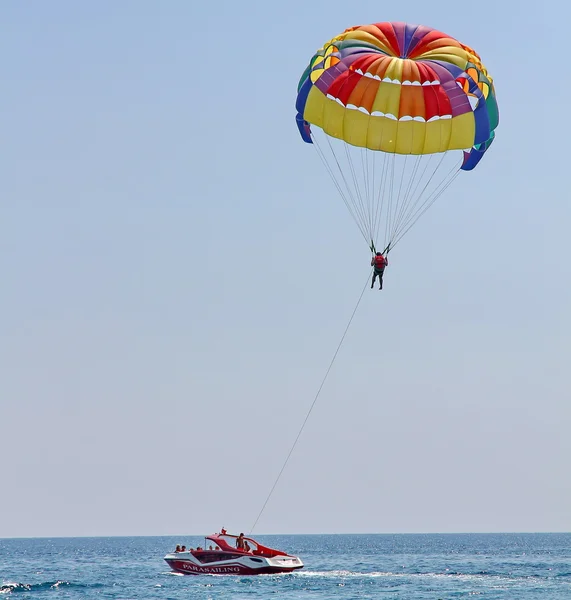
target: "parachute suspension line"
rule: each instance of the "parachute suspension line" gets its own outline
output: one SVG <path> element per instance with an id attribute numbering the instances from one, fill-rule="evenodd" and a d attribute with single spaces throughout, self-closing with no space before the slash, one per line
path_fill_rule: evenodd
<path id="1" fill-rule="evenodd" d="M 311 405 L 306 415 L 304 420 L 291 448 L 265 501 L 255 521 L 250 530 L 249 536 L 252 534 L 272 495 L 281 477 L 298 442 L 313 409 L 318 399 L 330 372 L 347 334 L 357 311 L 370 279 L 370 274 L 369 274 L 348 322 L 323 378 Z"/>
<path id="2" fill-rule="evenodd" d="M 363 197 L 359 183 L 356 170 L 351 154 L 349 150 L 349 145 L 345 143 L 344 147 L 346 156 L 350 169 L 353 180 L 353 183 L 356 191 L 356 195 L 359 202 L 358 209 L 359 214 L 362 220 L 362 226 L 365 231 L 368 229 L 366 228 L 367 222 L 366 211 L 363 200 Z"/>
<path id="3" fill-rule="evenodd" d="M 348 199 L 335 175 L 333 170 L 326 158 L 325 154 L 316 137 L 312 135 L 313 144 L 321 160 L 324 165 L 337 189 L 351 216 L 357 225 L 361 233 L 367 242 L 367 237 Z M 330 144 L 329 144 L 332 153 L 346 188 L 349 196 L 352 196 L 351 191 L 344 176 L 336 156 Z"/>
<path id="4" fill-rule="evenodd" d="M 378 240 L 378 233 L 380 225 L 380 221 L 384 199 L 382 192 L 382 188 L 387 176 L 387 155 L 378 151 L 368 150 L 373 168 L 373 177 L 371 189 L 371 240 Z"/>
<path id="5" fill-rule="evenodd" d="M 420 208 L 416 215 L 406 228 L 397 234 L 395 241 L 391 243 L 391 247 L 397 244 L 414 225 L 423 214 L 428 210 L 453 182 L 460 173 L 460 168 L 455 166 L 447 176 L 448 180 L 442 183 L 439 190 L 438 188 Z M 450 176 L 451 172 L 453 176 Z"/>
<path id="6" fill-rule="evenodd" d="M 367 239 L 366 231 L 363 225 L 363 219 L 359 212 L 359 207 L 352 190 L 346 178 L 336 153 L 331 143 L 329 136 L 325 136 L 330 150 L 348 192 L 348 197 L 350 200 L 350 205 L 348 208 L 360 230 L 366 241 Z"/>
<path id="7" fill-rule="evenodd" d="M 435 201 L 430 199 L 436 195 L 438 198 L 440 195 L 439 190 L 443 184 L 445 184 L 447 180 L 453 172 L 457 170 L 457 165 L 454 165 L 448 174 L 443 179 L 436 189 L 425 198 L 424 193 L 432 181 L 435 175 L 438 171 L 448 152 L 444 152 L 439 162 L 421 191 L 412 205 L 408 207 L 406 215 L 404 216 L 399 225 L 393 232 L 393 238 L 396 238 L 406 228 L 408 232 L 408 224 L 414 220 L 414 224 L 418 219 L 416 216 L 419 212 L 424 215 L 423 207 L 427 204 L 431 205 Z M 423 200 L 421 204 L 421 199 Z"/>
<path id="8" fill-rule="evenodd" d="M 371 234 L 371 240 L 374 246 L 375 217 L 375 199 L 376 197 L 375 182 L 377 174 L 376 173 L 376 166 L 375 153 L 367 148 L 366 150 L 366 154 L 368 161 L 370 165 L 371 179 L 369 202 L 370 202 L 370 210 Z"/>
<path id="9" fill-rule="evenodd" d="M 418 194 L 416 193 L 423 181 L 434 154 L 431 154 L 420 178 L 417 179 L 413 189 L 413 183 L 417 176 L 422 158 L 417 157 L 412 169 L 407 169 L 408 155 L 405 155 L 402 165 L 398 193 L 395 194 L 394 168 L 391 177 L 391 186 L 389 192 L 389 206 L 386 217 L 385 243 L 387 252 L 396 244 L 443 192 L 450 184 L 452 180 L 448 180 L 450 173 L 436 185 L 431 186 L 433 180 L 447 154 L 446 150 L 442 155 L 436 166 L 432 171 Z M 403 196 L 403 185 L 405 174 L 409 179 Z M 440 145 L 442 145 L 442 129 L 440 129 Z M 457 170 L 455 166 L 451 171 Z"/>
<path id="10" fill-rule="evenodd" d="M 366 218 L 366 224 L 368 233 L 370 231 L 370 227 L 367 208 L 368 202 L 368 183 L 369 185 L 368 176 L 368 172 L 366 168 L 365 162 L 363 158 L 363 148 L 360 152 L 361 170 L 361 175 L 363 183 L 363 213 Z"/>
<path id="11" fill-rule="evenodd" d="M 324 135 L 326 143 L 312 132 L 312 139 L 317 152 L 355 223 L 372 252 L 376 252 L 375 246 L 384 253 L 395 247 L 396 240 L 401 238 L 443 191 L 447 188 L 454 169 L 443 179 L 449 164 L 455 163 L 455 153 L 448 151 L 426 155 L 399 155 L 357 146 Z M 344 145 L 342 151 L 338 144 Z"/>
<path id="12" fill-rule="evenodd" d="M 386 215 L 385 234 L 385 240 L 390 242 L 390 219 L 392 212 L 393 202 L 394 180 L 394 175 L 396 156 L 393 152 L 390 156 L 391 156 L 391 173 L 390 178 L 388 199 Z"/>
<path id="13" fill-rule="evenodd" d="M 393 183 L 394 175 L 394 154 L 390 154 L 389 157 L 390 169 L 390 173 L 387 180 L 388 182 L 388 192 L 386 195 L 387 201 L 385 215 L 385 228 L 384 239 L 386 240 L 388 236 L 389 228 L 389 215 L 391 210 L 392 204 Z M 385 196 L 385 192 L 383 192 L 383 196 Z"/>
<path id="14" fill-rule="evenodd" d="M 444 151 L 440 160 L 424 186 L 411 207 L 407 207 L 406 213 L 403 213 L 403 218 L 392 234 L 393 239 L 397 236 L 397 232 L 400 227 L 402 229 L 415 217 L 411 215 L 420 201 L 442 163 L 447 155 L 448 151 Z M 442 147 L 442 127 L 439 128 L 440 134 L 440 147 Z M 421 207 L 431 199 L 429 194 L 429 199 L 422 204 Z M 419 219 L 415 218 L 413 224 Z M 425 169 L 423 176 L 426 171 Z M 431 157 L 435 155 L 431 155 Z"/>
<path id="15" fill-rule="evenodd" d="M 362 147 L 360 153 L 361 159 L 361 168 L 363 172 L 363 188 L 362 193 L 357 174 L 357 169 L 353 164 L 353 160 L 352 155 L 349 149 L 349 144 L 345 144 L 345 153 L 353 175 L 353 180 L 357 194 L 359 199 L 360 211 L 363 221 L 363 229 L 367 230 L 367 235 L 370 240 L 373 241 L 373 231 L 371 225 L 371 214 L 369 196 L 369 173 L 363 158 L 363 149 Z"/>
<path id="16" fill-rule="evenodd" d="M 375 238 L 379 239 L 379 232 L 381 227 L 383 212 L 383 207 L 385 199 L 384 189 L 387 181 L 388 165 L 388 159 L 386 154 L 382 154 L 383 160 L 383 165 L 381 171 L 381 176 L 379 181 L 379 185 L 377 193 L 377 209 L 375 215 Z"/>
<path id="17" fill-rule="evenodd" d="M 393 231 L 398 229 L 403 217 L 409 201 L 410 197 L 411 190 L 415 180 L 420 164 L 422 160 L 422 155 L 417 155 L 413 168 L 407 183 L 402 202 L 399 209 L 395 222 L 394 226 Z M 403 174 L 404 176 L 404 169 Z"/>
<path id="18" fill-rule="evenodd" d="M 361 160 L 363 172 L 363 177 L 365 184 L 365 189 L 366 211 L 368 226 L 368 232 L 371 239 L 371 243 L 373 243 L 373 224 L 372 220 L 373 210 L 372 197 L 371 190 L 374 185 L 374 170 L 372 175 L 369 164 L 369 151 L 365 148 L 361 148 Z"/>
<path id="19" fill-rule="evenodd" d="M 379 202 L 381 197 L 378 189 L 383 179 L 384 173 L 384 160 L 387 156 L 377 151 L 367 150 L 371 160 L 372 168 L 371 203 L 371 238 L 373 241 L 377 238 L 377 234 L 379 215 Z"/>
<path id="20" fill-rule="evenodd" d="M 414 183 L 424 155 L 417 155 L 413 170 L 406 189 L 403 203 L 397 219 L 397 227 L 402 219 L 407 205 L 410 198 L 412 187 Z M 417 185 L 418 188 L 418 182 Z"/>
<path id="21" fill-rule="evenodd" d="M 398 188 L 398 193 L 395 198 L 395 174 L 394 170 L 396 159 L 396 149 L 398 146 L 400 129 L 397 127 L 394 137 L 394 144 L 395 152 L 392 153 L 392 165 L 391 182 L 389 196 L 389 207 L 387 210 L 387 223 L 385 233 L 385 242 L 387 253 L 388 253 L 392 239 L 394 225 L 400 208 L 400 201 L 404 175 L 406 170 L 408 155 L 405 155 L 404 162 L 401 169 L 400 180 Z M 414 129 L 413 132 L 413 138 L 412 142 L 414 142 Z"/>
<path id="22" fill-rule="evenodd" d="M 388 154 L 382 152 L 383 164 L 381 179 L 379 186 L 377 198 L 377 209 L 375 219 L 376 223 L 375 234 L 374 238 L 378 238 L 381 227 L 385 196 L 386 196 L 386 183 L 388 179 Z"/>
<path id="23" fill-rule="evenodd" d="M 376 236 L 378 205 L 378 199 L 379 195 L 377 189 L 377 179 L 382 179 L 383 168 L 382 168 L 381 157 L 377 155 L 380 154 L 367 149 L 367 153 L 371 160 L 372 170 L 372 180 L 370 194 L 371 194 L 370 198 L 371 210 L 370 214 L 371 220 L 371 236 L 372 244 L 373 246 Z M 377 163 L 378 162 L 379 167 L 377 170 Z"/>
<path id="24" fill-rule="evenodd" d="M 375 154 L 371 150 L 367 149 L 366 151 L 367 155 L 372 160 L 370 160 L 372 175 L 372 179 L 370 189 L 370 204 L 371 208 L 370 212 L 371 224 L 371 248 L 373 252 L 374 246 L 375 233 L 376 225 L 376 207 L 375 200 L 377 196 L 375 184 L 376 180 L 376 168 L 377 162 L 375 159 Z"/>
<path id="25" fill-rule="evenodd" d="M 348 200 L 330 165 L 325 156 L 324 152 L 319 144 L 318 140 L 312 135 L 313 142 L 317 152 L 321 160 L 329 174 L 333 182 L 337 188 L 341 197 L 355 222 L 359 225 L 358 221 L 352 210 Z M 349 193 L 350 191 L 344 178 L 342 172 L 341 174 Z"/>
<path id="26" fill-rule="evenodd" d="M 404 177 L 406 170 L 409 155 L 405 155 L 404 164 L 401 170 L 401 174 L 397 199 L 395 206 L 395 210 L 394 217 L 395 218 L 391 217 L 391 233 L 396 225 L 397 219 L 400 212 L 401 206 L 401 195 L 403 184 Z M 389 243 L 390 243 L 390 238 L 388 239 Z M 391 235 L 392 238 L 392 232 Z"/>
<path id="27" fill-rule="evenodd" d="M 415 198 L 416 192 L 424 177 L 430 163 L 435 155 L 430 155 L 430 159 L 427 164 L 419 180 L 411 197 L 408 199 L 407 206 L 403 208 L 403 215 L 398 225 L 396 225 L 391 237 L 396 237 L 398 228 L 406 225 L 410 217 L 411 213 L 420 201 L 443 161 L 446 155 L 445 151 L 440 160 L 428 178 L 422 189 Z"/>
<path id="28" fill-rule="evenodd" d="M 403 216 L 400 222 L 406 220 L 406 214 L 410 209 L 411 204 L 414 206 L 419 201 L 439 167 L 440 163 L 438 163 L 432 172 L 428 177 L 428 180 L 418 194 L 417 193 L 419 187 L 424 179 L 427 172 L 436 155 L 432 153 L 425 162 L 425 165 L 421 175 L 416 182 L 416 184 L 409 197 L 407 205 L 403 211 Z"/>

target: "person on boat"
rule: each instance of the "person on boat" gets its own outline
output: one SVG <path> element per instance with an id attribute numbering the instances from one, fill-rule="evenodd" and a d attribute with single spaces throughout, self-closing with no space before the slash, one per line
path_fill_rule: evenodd
<path id="1" fill-rule="evenodd" d="M 245 540 L 244 543 L 244 550 L 249 553 L 250 551 L 251 553 L 251 548 L 248 542 L 248 541 Z"/>
<path id="2" fill-rule="evenodd" d="M 383 286 L 383 277 L 385 268 L 388 266 L 388 258 L 384 256 L 381 252 L 376 252 L 376 254 L 372 257 L 371 262 L 371 266 L 374 266 L 371 286 L 371 290 L 374 286 L 377 276 L 379 279 L 379 289 L 382 290 Z"/>
<path id="3" fill-rule="evenodd" d="M 175 553 L 181 552 L 181 546 L 179 545 L 177 545 L 175 551 Z"/>
<path id="4" fill-rule="evenodd" d="M 186 546 L 182 545 L 184 546 L 182 546 L 180 551 L 182 552 L 186 552 Z"/>
<path id="5" fill-rule="evenodd" d="M 240 550 L 244 550 L 244 544 L 245 542 L 243 533 L 240 533 L 239 537 L 236 540 L 236 548 Z"/>

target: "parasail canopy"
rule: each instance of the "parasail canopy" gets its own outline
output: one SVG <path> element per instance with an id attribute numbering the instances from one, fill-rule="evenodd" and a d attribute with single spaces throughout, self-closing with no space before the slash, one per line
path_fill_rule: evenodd
<path id="1" fill-rule="evenodd" d="M 373 250 L 380 237 L 386 251 L 393 247 L 450 184 L 460 171 L 470 171 L 476 166 L 492 143 L 499 118 L 493 81 L 476 52 L 448 35 L 425 26 L 385 22 L 349 28 L 325 44 L 311 59 L 300 80 L 296 105 L 299 131 L 304 141 L 313 143 L 367 242 Z"/>

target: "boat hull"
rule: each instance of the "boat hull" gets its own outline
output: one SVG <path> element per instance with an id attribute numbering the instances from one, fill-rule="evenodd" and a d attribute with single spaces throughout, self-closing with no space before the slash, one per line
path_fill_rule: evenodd
<path id="1" fill-rule="evenodd" d="M 187 575 L 215 574 L 220 575 L 250 575 L 267 574 L 288 573 L 303 567 L 303 564 L 299 558 L 291 556 L 270 558 L 247 556 L 242 555 L 229 560 L 206 563 L 202 563 L 190 553 L 175 553 L 167 555 L 164 559 L 173 571 Z"/>

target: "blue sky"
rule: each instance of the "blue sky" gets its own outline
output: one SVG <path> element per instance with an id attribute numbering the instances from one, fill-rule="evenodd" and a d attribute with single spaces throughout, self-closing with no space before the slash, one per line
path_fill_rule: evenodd
<path id="1" fill-rule="evenodd" d="M 496 141 L 475 172 L 462 174 L 391 255 L 383 292 L 367 290 L 340 354 L 294 454 L 257 527 L 257 533 L 512 531 L 569 531 L 571 428 L 569 361 L 571 353 L 571 288 L 567 245 L 571 213 L 566 156 L 569 94 L 564 3 L 460 3 L 292 2 L 57 1 L 2 4 L 0 11 L 0 51 L 3 57 L 0 223 L 0 419 L 2 430 L 0 536 L 203 534 L 221 527 L 244 531 L 253 523 L 311 402 L 369 272 L 369 251 L 312 149 L 298 138 L 294 105 L 298 80 L 314 50 L 348 26 L 380 21 L 402 20 L 437 27 L 476 49 L 494 78 L 501 114 Z"/>

